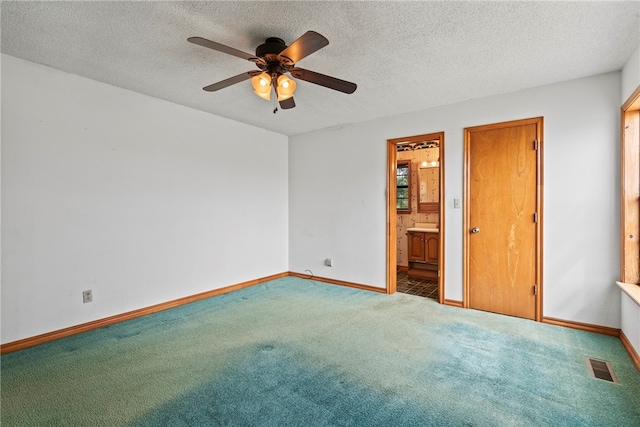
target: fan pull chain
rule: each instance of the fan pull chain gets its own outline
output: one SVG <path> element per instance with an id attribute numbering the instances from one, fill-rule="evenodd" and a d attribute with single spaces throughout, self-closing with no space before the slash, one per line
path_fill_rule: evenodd
<path id="1" fill-rule="evenodd" d="M 275 98 L 273 101 L 274 103 L 274 107 L 273 114 L 276 114 L 278 110 L 277 106 L 277 102 Z"/>

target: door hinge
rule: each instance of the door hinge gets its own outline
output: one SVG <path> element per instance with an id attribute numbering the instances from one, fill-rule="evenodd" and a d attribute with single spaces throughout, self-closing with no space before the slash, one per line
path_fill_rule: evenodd
<path id="1" fill-rule="evenodd" d="M 538 216 L 537 212 L 533 214 L 533 222 L 536 223 L 538 222 Z"/>
<path id="2" fill-rule="evenodd" d="M 538 286 L 539 285 L 535 284 L 533 286 L 533 294 L 536 295 L 538 294 Z"/>
<path id="3" fill-rule="evenodd" d="M 439 278 L 441 274 L 440 270 L 438 270 L 437 273 L 438 278 Z"/>
<path id="4" fill-rule="evenodd" d="M 533 143 L 533 149 L 537 151 L 539 146 L 539 142 L 538 140 L 534 140 Z"/>

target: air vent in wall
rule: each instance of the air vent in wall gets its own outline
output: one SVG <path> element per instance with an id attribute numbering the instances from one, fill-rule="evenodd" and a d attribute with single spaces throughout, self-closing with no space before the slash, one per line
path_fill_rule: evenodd
<path id="1" fill-rule="evenodd" d="M 612 368 L 610 362 L 601 360 L 587 357 L 587 363 L 592 377 L 606 381 L 615 383 L 619 383 Z"/>

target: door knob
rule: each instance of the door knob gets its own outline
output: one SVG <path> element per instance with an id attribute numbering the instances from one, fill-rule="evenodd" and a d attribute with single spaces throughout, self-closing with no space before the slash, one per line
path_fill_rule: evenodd
<path id="1" fill-rule="evenodd" d="M 477 227 L 475 227 L 471 229 L 471 231 L 474 235 L 475 234 L 479 233 L 480 229 Z"/>

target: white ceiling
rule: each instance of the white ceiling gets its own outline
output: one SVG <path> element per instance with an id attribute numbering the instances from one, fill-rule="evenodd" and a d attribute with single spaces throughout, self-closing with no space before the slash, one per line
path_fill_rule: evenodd
<path id="1" fill-rule="evenodd" d="M 321 1 L 138 2 L 48 2 L 1 1 L 1 52 L 88 78 L 284 134 L 292 135 L 391 115 L 613 71 L 620 70 L 640 40 L 640 1 L 616 2 L 372 2 Z M 331 44 L 298 62 L 301 67 L 357 83 L 359 88 L 351 96 L 300 80 L 295 97 L 297 108 L 272 114 L 273 104 L 254 96 L 249 80 L 210 94 L 201 87 L 256 68 L 252 63 L 186 42 L 189 36 L 201 36 L 252 54 L 267 37 L 281 37 L 289 44 L 310 29 L 327 36 Z"/>

